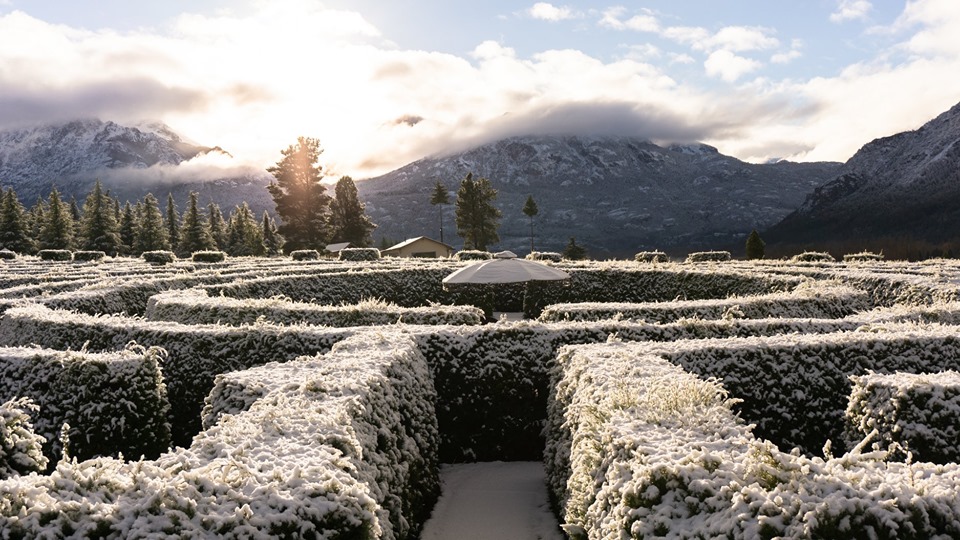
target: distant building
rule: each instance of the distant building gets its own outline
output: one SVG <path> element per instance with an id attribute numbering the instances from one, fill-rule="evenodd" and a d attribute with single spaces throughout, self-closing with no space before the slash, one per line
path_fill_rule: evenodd
<path id="1" fill-rule="evenodd" d="M 426 237 L 422 236 L 403 241 L 385 250 L 381 250 L 381 254 L 385 256 L 406 257 L 418 257 L 427 258 L 450 257 L 456 251 L 454 247 Z"/>
<path id="2" fill-rule="evenodd" d="M 350 242 L 341 242 L 343 243 L 328 244 L 325 248 L 325 252 L 326 252 L 332 255 L 338 255 L 341 250 L 347 248 L 351 247 Z"/>

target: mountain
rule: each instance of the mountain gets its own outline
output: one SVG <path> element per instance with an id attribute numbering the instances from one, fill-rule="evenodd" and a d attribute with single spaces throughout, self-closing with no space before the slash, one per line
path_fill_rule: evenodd
<path id="1" fill-rule="evenodd" d="M 796 163 L 750 164 L 719 153 L 715 148 L 701 144 L 662 147 L 645 140 L 628 137 L 512 137 L 449 156 L 422 159 L 380 177 L 357 182 L 358 190 L 374 222 L 380 225 L 374 235 L 396 241 L 422 235 L 438 238 L 439 212 L 428 204 L 437 179 L 450 189 L 452 202 L 461 179 L 469 172 L 489 179 L 499 195 L 494 204 L 503 212 L 500 230 L 501 242 L 495 248 L 523 253 L 529 251 L 529 221 L 521 210 L 528 195 L 532 195 L 541 211 L 535 220 L 535 245 L 538 250 L 561 251 L 572 235 L 594 257 L 631 255 L 639 250 L 660 249 L 676 252 L 692 249 L 741 247 L 749 231 L 769 227 L 797 208 L 807 194 L 835 175 L 840 163 Z M 463 244 L 456 234 L 453 203 L 443 208 L 444 241 L 457 247 Z"/>
<path id="2" fill-rule="evenodd" d="M 875 140 L 865 145 L 838 171 L 834 179 L 813 191 L 800 207 L 764 234 L 764 240 L 816 247 L 847 245 L 853 249 L 872 248 L 904 249 L 903 244 L 933 245 L 957 241 L 960 228 L 960 103 L 918 129 Z"/>
<path id="3" fill-rule="evenodd" d="M 219 147 L 205 147 L 184 140 L 164 124 L 150 123 L 128 126 L 92 119 L 0 131 L 0 184 L 4 189 L 12 186 L 23 203 L 31 206 L 38 197 L 46 197 L 54 184 L 68 200 L 73 195 L 81 204 L 98 177 L 113 195 L 132 202 L 151 192 L 163 203 L 168 192 L 173 193 L 183 211 L 190 191 L 198 191 L 201 203 L 216 202 L 226 211 L 246 199 L 257 212 L 274 207 L 265 187 L 270 177 L 265 171 L 246 169 L 225 170 L 206 167 L 188 171 L 181 166 L 198 157 L 214 154 L 228 154 Z"/>

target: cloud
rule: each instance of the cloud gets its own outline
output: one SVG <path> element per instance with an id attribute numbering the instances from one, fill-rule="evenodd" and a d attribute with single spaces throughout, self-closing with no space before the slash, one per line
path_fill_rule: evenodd
<path id="1" fill-rule="evenodd" d="M 649 10 L 645 10 L 642 14 L 635 15 L 625 20 L 620 19 L 626 12 L 626 8 L 619 6 L 602 11 L 598 24 L 603 27 L 607 27 L 616 30 L 630 30 L 644 32 L 651 32 L 655 33 L 660 31 L 660 24 L 658 20 Z"/>
<path id="2" fill-rule="evenodd" d="M 576 18 L 579 15 L 569 7 L 565 6 L 558 7 L 546 2 L 538 2 L 527 10 L 527 14 L 536 19 L 554 22 Z"/>
<path id="3" fill-rule="evenodd" d="M 704 63 L 707 75 L 719 78 L 727 82 L 734 82 L 743 76 L 760 68 L 762 64 L 755 60 L 739 56 L 730 51 L 724 49 L 711 53 Z"/>
<path id="4" fill-rule="evenodd" d="M 872 8 L 872 3 L 868 0 L 837 0 L 837 10 L 830 14 L 829 18 L 831 22 L 840 23 L 850 20 L 865 19 Z"/>

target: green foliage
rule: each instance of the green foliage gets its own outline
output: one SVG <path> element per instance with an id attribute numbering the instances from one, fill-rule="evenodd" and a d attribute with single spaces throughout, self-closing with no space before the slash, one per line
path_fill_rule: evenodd
<path id="1" fill-rule="evenodd" d="M 215 245 L 215 249 L 223 250 L 227 248 L 228 241 L 227 224 L 218 205 L 212 202 L 208 206 L 208 214 L 207 218 L 210 234 Z"/>
<path id="2" fill-rule="evenodd" d="M 149 192 L 144 199 L 142 207 L 142 215 L 139 221 L 135 242 L 134 253 L 143 253 L 153 251 L 164 251 L 172 249 L 169 239 L 169 228 L 165 226 L 163 216 L 160 211 L 158 200 Z"/>
<path id="3" fill-rule="evenodd" d="M 166 230 L 166 236 L 169 243 L 169 248 L 176 250 L 180 241 L 180 219 L 172 193 L 168 193 L 167 203 L 164 223 Z"/>
<path id="4" fill-rule="evenodd" d="M 11 251 L 23 254 L 29 254 L 35 252 L 36 246 L 33 239 L 25 209 L 12 188 L 8 188 L 4 193 L 0 210 L 0 246 Z"/>
<path id="5" fill-rule="evenodd" d="M 176 253 L 181 257 L 187 257 L 195 252 L 213 249 L 215 244 L 206 221 L 199 211 L 198 204 L 198 196 L 197 192 L 191 192 L 189 196 L 188 210 L 184 215 L 180 231 L 180 241 L 176 247 Z"/>
<path id="6" fill-rule="evenodd" d="M 371 233 L 377 227 L 365 213 L 365 205 L 359 201 L 357 189 L 351 177 L 345 176 L 339 179 L 335 187 L 335 197 L 330 206 L 330 226 L 332 242 L 347 242 L 356 247 L 366 247 L 372 244 Z"/>
<path id="7" fill-rule="evenodd" d="M 570 237 L 568 244 L 565 247 L 562 253 L 563 258 L 570 260 L 582 260 L 587 258 L 587 250 L 582 246 L 576 244 L 575 237 Z"/>
<path id="8" fill-rule="evenodd" d="M 765 243 L 761 238 L 758 232 L 754 228 L 747 238 L 745 247 L 746 251 L 746 258 L 749 260 L 756 260 L 764 258 L 765 250 Z"/>
<path id="9" fill-rule="evenodd" d="M 80 246 L 83 250 L 94 251 L 101 251 L 111 254 L 116 254 L 121 249 L 121 240 L 113 200 L 103 192 L 101 182 L 97 180 L 93 190 L 85 200 L 80 229 Z"/>
<path id="10" fill-rule="evenodd" d="M 40 248 L 47 250 L 57 250 L 70 249 L 73 243 L 74 235 L 74 223 L 68 205 L 61 200 L 59 193 L 54 186 L 51 192 L 46 213 L 44 215 L 43 225 L 40 232 Z"/>
<path id="11" fill-rule="evenodd" d="M 281 254 L 284 242 L 284 238 L 280 234 L 273 218 L 264 210 L 261 222 L 261 232 L 263 239 L 263 243 L 265 250 L 265 255 L 270 256 L 275 256 Z"/>
<path id="12" fill-rule="evenodd" d="M 321 181 L 323 177 L 318 161 L 322 151 L 318 140 L 300 136 L 295 144 L 282 151 L 283 158 L 274 166 L 267 169 L 274 177 L 275 181 L 269 184 L 268 189 L 275 203 L 277 214 L 283 222 L 278 229 L 285 239 L 284 250 L 287 252 L 304 249 L 322 249 L 329 239 L 329 217 L 331 199 Z"/>
<path id="13" fill-rule="evenodd" d="M 139 222 L 136 212 L 129 202 L 126 202 L 121 213 L 119 224 L 119 232 L 120 244 L 119 253 L 122 255 L 130 255 L 135 254 L 136 239 L 138 230 Z"/>
<path id="14" fill-rule="evenodd" d="M 228 253 L 232 256 L 264 256 L 266 251 L 261 225 L 255 219 L 246 202 L 245 202 L 235 208 L 229 219 L 227 249 Z"/>
<path id="15" fill-rule="evenodd" d="M 535 251 L 534 244 L 534 217 L 539 214 L 539 210 L 531 194 L 529 195 L 522 210 L 525 215 L 530 219 L 530 247 L 531 253 Z"/>
<path id="16" fill-rule="evenodd" d="M 468 173 L 462 181 L 457 193 L 456 208 L 456 222 L 459 235 L 464 239 L 464 249 L 487 250 L 488 246 L 499 242 L 498 228 L 501 212 L 491 204 L 497 196 L 497 192 L 492 186 L 489 180 L 485 178 L 474 179 L 472 173 Z"/>

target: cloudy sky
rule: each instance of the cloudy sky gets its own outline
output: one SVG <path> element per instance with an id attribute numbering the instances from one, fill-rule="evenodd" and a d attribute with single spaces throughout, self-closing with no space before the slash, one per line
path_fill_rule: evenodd
<path id="1" fill-rule="evenodd" d="M 162 2 L 131 2 L 127 0 L 0 0 L 0 129 L 85 117 L 124 122 L 159 119 L 190 140 L 227 149 L 240 161 L 263 168 L 280 159 L 279 151 L 303 135 L 319 138 L 325 150 L 322 161 L 331 174 L 364 177 L 386 172 L 423 156 L 455 150 L 504 136 L 535 133 L 626 134 L 663 142 L 704 141 L 740 159 L 845 160 L 867 141 L 919 126 L 960 101 L 960 0 L 653 0 L 636 2 L 391 0 L 169 0 Z"/>

